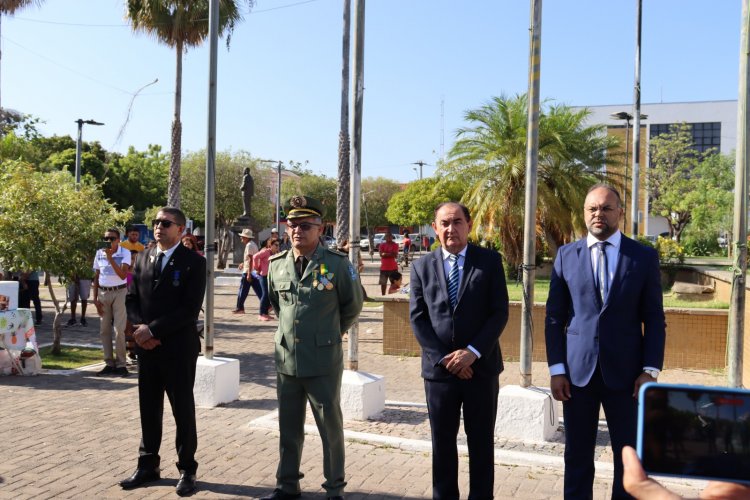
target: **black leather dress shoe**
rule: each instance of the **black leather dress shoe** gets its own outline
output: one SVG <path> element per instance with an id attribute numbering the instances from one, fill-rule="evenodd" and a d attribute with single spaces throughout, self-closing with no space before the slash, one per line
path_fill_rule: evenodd
<path id="1" fill-rule="evenodd" d="M 180 478 L 176 486 L 176 491 L 177 495 L 182 497 L 187 496 L 193 493 L 197 490 L 196 480 L 196 476 L 193 474 L 189 474 L 183 473 Z"/>
<path id="2" fill-rule="evenodd" d="M 299 493 L 287 493 L 282 490 L 277 488 L 268 496 L 262 497 L 261 500 L 289 500 L 298 498 L 302 495 Z"/>
<path id="3" fill-rule="evenodd" d="M 160 479 L 160 473 L 158 469 L 142 469 L 138 468 L 129 478 L 123 480 L 119 483 L 122 488 L 126 490 L 133 489 L 141 486 L 146 483 L 156 481 Z"/>

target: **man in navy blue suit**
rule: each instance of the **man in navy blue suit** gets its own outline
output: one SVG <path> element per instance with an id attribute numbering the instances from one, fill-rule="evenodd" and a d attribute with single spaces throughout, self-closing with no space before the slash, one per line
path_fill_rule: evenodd
<path id="1" fill-rule="evenodd" d="M 600 406 L 604 408 L 614 455 L 613 498 L 632 498 L 623 489 L 622 447 L 635 444 L 637 427 L 637 393 L 643 383 L 656 380 L 664 361 L 665 327 L 658 256 L 655 250 L 640 244 L 622 234 L 617 227 L 623 211 L 619 193 L 610 186 L 598 183 L 590 189 L 584 202 L 584 218 L 588 231 L 587 237 L 559 248 L 554 265 L 546 311 L 545 335 L 553 398 L 563 401 L 566 445 L 565 446 L 565 499 L 591 499 L 593 494 L 595 443 Z"/>
<path id="2" fill-rule="evenodd" d="M 433 225 L 442 246 L 414 262 L 411 272 L 410 316 L 412 328 L 422 349 L 422 375 L 424 379 L 433 446 L 433 499 L 459 499 L 457 439 L 462 407 L 469 452 L 470 480 L 469 499 L 492 499 L 494 486 L 494 434 L 500 373 L 503 367 L 498 339 L 508 319 L 508 296 L 500 253 L 468 244 L 468 237 L 472 224 L 468 209 L 461 204 L 449 202 L 437 206 Z"/>

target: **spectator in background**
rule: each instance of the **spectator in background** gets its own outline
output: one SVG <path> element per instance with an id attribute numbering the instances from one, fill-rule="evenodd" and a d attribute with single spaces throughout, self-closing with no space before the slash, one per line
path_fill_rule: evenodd
<path id="1" fill-rule="evenodd" d="M 240 238 L 244 247 L 243 263 L 239 264 L 239 269 L 243 271 L 235 310 L 232 311 L 233 314 L 244 314 L 244 304 L 251 287 L 260 300 L 262 293 L 259 281 L 252 276 L 253 266 L 253 256 L 258 250 L 257 244 L 252 240 L 253 236 L 253 232 L 249 229 L 244 229 L 240 234 Z"/>
<path id="2" fill-rule="evenodd" d="M 388 290 L 388 294 L 396 293 L 401 289 L 402 285 L 402 280 L 403 278 L 401 273 L 397 271 L 392 271 L 389 277 L 390 285 Z"/>
<path id="3" fill-rule="evenodd" d="M 409 255 L 411 251 L 412 244 L 411 240 L 409 236 L 408 230 L 405 229 L 402 233 L 404 237 L 403 242 L 403 249 L 404 265 L 407 266 L 409 265 Z"/>
<path id="4" fill-rule="evenodd" d="M 81 305 L 80 326 L 87 327 L 86 313 L 88 300 L 90 293 L 92 279 L 82 279 L 76 276 L 71 281 L 67 286 L 67 297 L 70 304 L 71 316 L 66 325 L 71 327 L 77 324 L 76 316 L 76 312 L 78 300 L 80 299 Z"/>
<path id="5" fill-rule="evenodd" d="M 126 336 L 125 332 L 127 315 L 125 301 L 127 290 L 126 278 L 131 264 L 131 252 L 121 247 L 119 229 L 111 228 L 104 233 L 104 239 L 110 246 L 97 250 L 93 265 L 95 276 L 93 282 L 93 290 L 94 304 L 101 318 L 100 325 L 100 334 L 106 366 L 98 372 L 96 376 L 117 375 L 126 377 L 129 373 L 126 367 Z M 115 332 L 115 350 L 113 355 L 112 340 L 112 333 L 113 325 Z"/>
<path id="6" fill-rule="evenodd" d="M 126 240 L 122 241 L 120 245 L 131 252 L 132 261 L 134 262 L 135 258 L 135 254 L 144 251 L 145 247 L 140 241 L 140 232 L 138 228 L 134 226 L 128 226 L 126 229 Z"/>
<path id="7" fill-rule="evenodd" d="M 378 250 L 380 255 L 381 261 L 379 283 L 381 287 L 381 295 L 385 295 L 389 277 L 392 271 L 398 271 L 398 264 L 396 260 L 398 255 L 398 244 L 393 241 L 393 235 L 388 231 L 385 235 L 385 239 L 379 246 Z"/>
<path id="8" fill-rule="evenodd" d="M 258 319 L 261 321 L 270 321 L 269 310 L 271 305 L 268 290 L 268 283 L 267 279 L 270 256 L 279 252 L 279 240 L 272 236 L 267 240 L 265 248 L 261 250 L 253 255 L 253 270 L 255 273 L 254 278 L 259 282 L 262 293 L 260 300 L 260 310 Z"/>
<path id="9" fill-rule="evenodd" d="M 285 231 L 282 235 L 280 242 L 280 246 L 279 250 L 281 251 L 290 250 L 291 248 L 291 242 L 289 236 Z"/>
<path id="10" fill-rule="evenodd" d="M 19 278 L 19 307 L 29 309 L 33 301 L 35 312 L 35 325 L 40 325 L 42 322 L 42 311 L 39 293 L 40 280 L 38 271 L 22 272 Z"/>
<path id="11" fill-rule="evenodd" d="M 188 249 L 198 253 L 199 255 L 203 255 L 203 252 L 200 251 L 197 240 L 194 235 L 190 234 L 184 234 L 181 240 L 182 244 Z"/>

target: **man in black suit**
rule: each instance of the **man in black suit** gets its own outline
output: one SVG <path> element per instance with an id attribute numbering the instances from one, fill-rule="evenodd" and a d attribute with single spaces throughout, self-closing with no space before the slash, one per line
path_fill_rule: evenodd
<path id="1" fill-rule="evenodd" d="M 135 328 L 133 335 L 137 344 L 139 395 L 142 435 L 137 468 L 133 475 L 119 483 L 123 489 L 132 489 L 160 478 L 160 460 L 159 451 L 162 435 L 163 404 L 164 392 L 168 396 L 176 422 L 176 445 L 180 478 L 177 484 L 177 495 L 188 495 L 195 491 L 197 463 L 194 458 L 197 445 L 197 438 L 193 389 L 200 342 L 196 324 L 205 292 L 206 262 L 203 257 L 183 246 L 180 241 L 186 222 L 185 216 L 178 208 L 164 207 L 158 213 L 153 223 L 156 246 L 138 256 L 126 301 L 128 318 Z"/>
<path id="2" fill-rule="evenodd" d="M 556 254 L 546 309 L 545 340 L 551 379 L 550 385 L 553 397 L 563 402 L 566 445 L 564 495 L 566 499 L 593 498 L 594 454 L 600 407 L 604 408 L 613 451 L 614 474 L 612 498 L 632 498 L 624 491 L 622 452 L 623 446 L 635 444 L 637 427 L 637 397 L 641 384 L 656 380 L 663 363 L 665 339 L 665 324 L 658 256 L 657 252 L 623 235 L 618 227 L 623 211 L 619 194 L 612 186 L 597 184 L 589 190 L 584 203 L 584 220 L 588 229 L 587 237 L 561 247 Z"/>
<path id="3" fill-rule="evenodd" d="M 440 239 L 441 247 L 414 262 L 411 272 L 410 316 L 412 328 L 422 350 L 422 375 L 424 379 L 433 446 L 433 499 L 459 499 L 457 437 L 462 406 L 469 451 L 470 477 L 469 499 L 487 499 L 493 497 L 494 481 L 494 435 L 500 374 L 503 367 L 498 339 L 508 319 L 508 297 L 501 256 L 498 252 L 467 244 L 472 223 L 468 209 L 459 203 L 449 202 L 437 206 L 432 226 Z"/>

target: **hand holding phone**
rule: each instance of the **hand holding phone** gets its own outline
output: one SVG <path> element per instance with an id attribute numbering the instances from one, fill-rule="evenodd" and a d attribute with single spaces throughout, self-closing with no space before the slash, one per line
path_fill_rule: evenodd
<path id="1" fill-rule="evenodd" d="M 750 485 L 750 391 L 730 388 L 648 383 L 643 385 L 639 393 L 638 454 L 646 472 L 661 475 L 745 483 Z"/>

